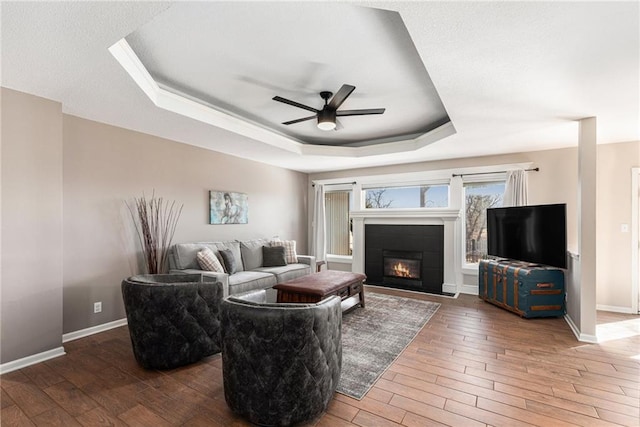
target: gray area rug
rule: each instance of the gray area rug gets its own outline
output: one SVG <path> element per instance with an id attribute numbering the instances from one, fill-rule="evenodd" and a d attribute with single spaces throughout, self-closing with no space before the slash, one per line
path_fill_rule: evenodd
<path id="1" fill-rule="evenodd" d="M 415 337 L 440 306 L 438 303 L 388 295 L 368 293 L 365 300 L 366 307 L 356 309 L 343 315 L 342 334 L 343 356 L 341 377 L 337 388 L 338 392 L 360 400 L 399 355 Z"/>

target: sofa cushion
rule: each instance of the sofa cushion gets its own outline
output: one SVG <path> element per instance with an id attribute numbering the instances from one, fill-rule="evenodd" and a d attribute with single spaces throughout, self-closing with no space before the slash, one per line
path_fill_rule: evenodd
<path id="1" fill-rule="evenodd" d="M 267 272 L 257 271 L 243 271 L 229 276 L 229 295 L 233 295 L 253 290 L 270 288 L 277 284 L 276 277 L 275 275 Z"/>
<path id="2" fill-rule="evenodd" d="M 264 267 L 254 270 L 258 271 L 271 274 L 275 276 L 277 283 L 281 283 L 290 280 L 295 279 L 299 277 L 311 274 L 311 267 L 306 264 L 300 264 L 297 263 L 293 264 L 289 264 L 285 266 L 273 267 Z"/>
<path id="3" fill-rule="evenodd" d="M 225 271 L 223 266 L 214 252 L 209 248 L 205 248 L 197 253 L 197 259 L 200 266 L 202 270 L 224 273 Z"/>
<path id="4" fill-rule="evenodd" d="M 188 269 L 201 269 L 197 259 L 197 255 L 202 249 L 209 248 L 215 253 L 218 249 L 214 242 L 198 242 L 196 243 L 181 243 L 173 245 L 173 260 L 175 269 L 183 270 Z"/>
<path id="5" fill-rule="evenodd" d="M 219 251 L 224 263 L 225 269 L 226 272 L 231 275 L 235 274 L 238 270 L 237 269 L 237 261 L 234 256 L 233 252 L 229 249 L 224 249 Z"/>
<path id="6" fill-rule="evenodd" d="M 285 255 L 287 263 L 292 264 L 297 263 L 296 244 L 296 240 L 285 240 L 275 239 L 270 242 L 270 246 L 284 246 L 285 250 Z"/>
<path id="7" fill-rule="evenodd" d="M 244 269 L 245 270 L 252 270 L 263 266 L 263 259 L 262 246 L 268 245 L 268 241 L 263 239 L 254 239 L 240 242 L 240 247 Z"/>
<path id="8" fill-rule="evenodd" d="M 272 247 L 264 246 L 262 247 L 263 263 L 263 267 L 272 267 L 283 266 L 287 265 L 285 254 L 285 248 L 282 246 L 276 246 Z"/>

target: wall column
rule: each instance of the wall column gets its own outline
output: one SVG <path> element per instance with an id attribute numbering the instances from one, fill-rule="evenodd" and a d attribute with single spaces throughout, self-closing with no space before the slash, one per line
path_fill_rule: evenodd
<path id="1" fill-rule="evenodd" d="M 579 123 L 578 170 L 578 236 L 580 291 L 580 319 L 579 323 L 580 341 L 597 342 L 596 331 L 596 267 L 597 263 L 596 256 L 596 166 L 597 162 L 596 129 L 596 117 L 581 119 Z"/>

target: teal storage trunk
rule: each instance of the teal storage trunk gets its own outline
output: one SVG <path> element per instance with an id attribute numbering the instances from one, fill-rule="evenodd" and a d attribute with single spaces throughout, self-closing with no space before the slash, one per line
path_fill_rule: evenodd
<path id="1" fill-rule="evenodd" d="M 565 315 L 565 300 L 564 271 L 558 268 L 507 260 L 481 260 L 479 264 L 479 297 L 485 301 L 513 312 L 525 318 L 544 317 L 556 317 Z"/>

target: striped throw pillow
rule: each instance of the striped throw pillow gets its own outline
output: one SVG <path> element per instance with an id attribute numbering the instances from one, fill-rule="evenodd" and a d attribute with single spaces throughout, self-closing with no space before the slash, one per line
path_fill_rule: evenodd
<path id="1" fill-rule="evenodd" d="M 205 248 L 197 253 L 197 260 L 200 266 L 203 270 L 224 273 L 225 271 L 222 265 L 212 250 L 208 248 Z"/>

